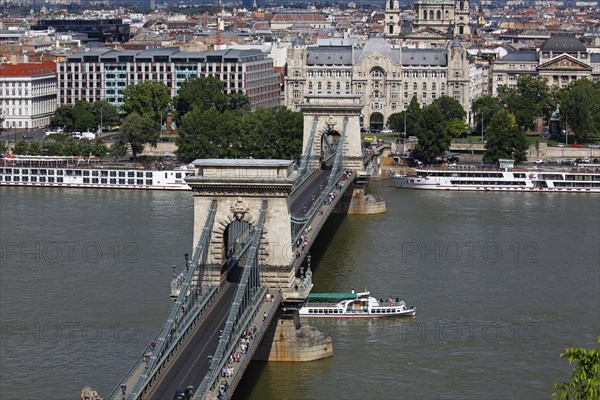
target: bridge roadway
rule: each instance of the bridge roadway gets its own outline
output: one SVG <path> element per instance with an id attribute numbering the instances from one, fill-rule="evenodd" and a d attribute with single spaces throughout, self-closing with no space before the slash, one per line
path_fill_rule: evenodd
<path id="1" fill-rule="evenodd" d="M 241 274 L 243 268 L 235 267 L 229 274 L 226 281 L 222 284 L 217 297 L 188 337 L 184 346 L 177 351 L 175 358 L 170 361 L 166 371 L 163 371 L 159 378 L 144 398 L 160 400 L 172 399 L 177 388 L 191 386 L 197 387 L 208 372 L 209 362 L 209 357 L 215 353 L 219 340 L 219 333 L 224 327 L 230 309 L 232 298 L 234 297 Z"/>
<path id="2" fill-rule="evenodd" d="M 235 267 L 231 271 L 219 290 L 219 294 L 207 311 L 198 322 L 194 330 L 186 339 L 184 346 L 177 351 L 176 355 L 169 363 L 166 370 L 162 372 L 147 394 L 141 398 L 158 400 L 171 399 L 177 388 L 192 386 L 197 388 L 208 371 L 209 363 L 209 357 L 215 354 L 219 341 L 219 333 L 224 327 L 229 312 L 230 306 L 238 285 L 241 274 L 243 268 Z M 331 173 L 331 167 L 324 169 L 318 170 L 308 183 L 304 184 L 300 192 L 295 195 L 290 205 L 291 215 L 301 217 L 304 213 L 304 208 L 310 209 L 314 201 L 318 199 Z"/>

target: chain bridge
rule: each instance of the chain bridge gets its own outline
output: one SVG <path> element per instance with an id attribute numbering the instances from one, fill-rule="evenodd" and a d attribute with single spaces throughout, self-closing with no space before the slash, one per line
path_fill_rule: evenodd
<path id="1" fill-rule="evenodd" d="M 360 111 L 363 106 L 356 95 L 309 96 L 301 107 L 304 117 L 303 155 L 299 165 L 290 160 L 263 160 L 201 159 L 194 162 L 195 174 L 187 179 L 194 195 L 194 251 L 171 284 L 172 306 L 162 328 L 110 394 L 108 399 L 172 399 L 178 389 L 193 386 L 193 395 L 184 398 L 203 399 L 229 399 L 251 360 L 280 361 L 308 361 L 333 355 L 331 339 L 312 328 L 301 325 L 291 302 L 304 300 L 312 287 L 309 251 L 332 212 L 372 213 L 385 211 L 385 203 L 364 193 L 364 184 L 369 181 L 368 158 L 363 154 L 360 135 Z"/>

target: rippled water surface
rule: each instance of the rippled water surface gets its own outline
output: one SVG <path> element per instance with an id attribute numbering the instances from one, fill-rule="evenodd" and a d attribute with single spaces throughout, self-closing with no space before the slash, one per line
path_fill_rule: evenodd
<path id="1" fill-rule="evenodd" d="M 312 252 L 315 292 L 369 289 L 376 297 L 401 297 L 418 309 L 416 318 L 376 320 L 310 320 L 311 324 L 334 338 L 334 357 L 310 363 L 252 363 L 235 396 L 240 399 L 379 399 L 550 398 L 553 382 L 569 379 L 570 366 L 558 357 L 566 346 L 593 346 L 600 331 L 600 198 L 595 195 L 510 193 L 457 193 L 399 190 L 385 181 L 372 183 L 368 190 L 386 198 L 388 213 L 374 216 L 335 216 L 328 224 Z M 182 266 L 185 252 L 192 253 L 192 199 L 190 193 L 28 188 L 0 188 L 0 232 L 1 236 L 0 313 L 2 328 L 0 359 L 0 398 L 64 399 L 77 398 L 82 387 L 89 385 L 106 397 L 161 326 L 171 305 L 168 296 L 172 265 Z"/>

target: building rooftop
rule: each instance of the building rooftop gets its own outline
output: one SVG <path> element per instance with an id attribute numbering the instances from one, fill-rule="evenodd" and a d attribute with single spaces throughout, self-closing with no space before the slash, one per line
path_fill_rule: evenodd
<path id="1" fill-rule="evenodd" d="M 536 50 L 521 50 L 519 51 L 510 52 L 503 57 L 502 57 L 500 61 L 515 62 L 521 61 L 526 62 L 538 62 L 538 56 Z"/>
<path id="2" fill-rule="evenodd" d="M 551 37 L 544 42 L 541 47 L 540 50 L 544 52 L 585 52 L 587 51 L 585 47 L 581 41 L 576 38 L 573 34 L 561 33 L 553 33 Z"/>
<path id="3" fill-rule="evenodd" d="M 316 47 L 307 47 L 307 56 L 306 65 L 352 65 L 352 46 L 318 46 Z"/>
<path id="4" fill-rule="evenodd" d="M 414 49 L 404 48 L 402 51 L 402 65 L 407 66 L 446 66 L 447 64 L 448 53 L 446 49 Z"/>
<path id="5" fill-rule="evenodd" d="M 56 74 L 56 63 L 52 61 L 44 61 L 46 62 L 34 63 L 20 63 L 16 64 L 4 63 L 0 64 L 0 77 L 30 77 L 43 75 Z"/>

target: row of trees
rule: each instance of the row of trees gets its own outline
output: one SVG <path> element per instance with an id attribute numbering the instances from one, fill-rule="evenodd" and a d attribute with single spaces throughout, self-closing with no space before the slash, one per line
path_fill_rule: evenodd
<path id="1" fill-rule="evenodd" d="M 128 149 L 121 143 L 117 143 L 109 148 L 101 138 L 94 141 L 80 140 L 76 140 L 70 137 L 57 134 L 48 137 L 41 141 L 28 142 L 24 140 L 20 140 L 16 142 L 13 150 L 14 154 L 21 155 L 42 156 L 77 156 L 88 157 L 92 155 L 95 157 L 102 158 L 107 156 L 120 157 L 124 156 Z"/>
<path id="2" fill-rule="evenodd" d="M 432 163 L 449 150 L 451 138 L 464 134 L 468 129 L 464 122 L 466 113 L 458 101 L 448 96 L 443 96 L 435 100 L 427 106 L 421 108 L 414 96 L 406 112 L 397 113 L 389 117 L 389 124 L 391 128 L 398 131 L 403 130 L 405 120 L 407 131 L 416 137 L 420 140 L 413 151 L 416 157 L 427 163 Z M 520 163 L 526 159 L 527 140 L 524 131 L 517 126 L 514 115 L 503 108 L 495 111 L 488 127 L 488 136 L 484 161 L 495 162 L 501 158 L 510 158 Z"/>
<path id="3" fill-rule="evenodd" d="M 477 125 L 475 129 L 478 133 L 482 131 L 482 125 L 487 128 L 494 114 L 503 107 L 515 117 L 515 124 L 525 130 L 535 130 L 537 122 L 541 120 L 546 126 L 554 110 L 560 107 L 560 120 L 563 127 L 568 125 L 569 131 L 573 132 L 578 143 L 585 143 L 600 135 L 600 82 L 596 82 L 585 79 L 575 81 L 564 88 L 550 87 L 545 79 L 540 77 L 520 76 L 512 89 L 505 85 L 498 88 L 498 97 L 484 96 L 480 97 L 474 101 L 472 107 Z"/>
<path id="4" fill-rule="evenodd" d="M 176 97 L 171 100 L 170 91 L 164 83 L 150 81 L 130 86 L 123 92 L 124 98 L 121 116 L 116 108 L 104 101 L 93 103 L 79 101 L 73 106 L 60 106 L 50 124 L 64 127 L 68 130 L 92 130 L 99 126 L 121 124 L 117 146 L 131 148 L 134 158 L 144 150 L 145 144 L 156 145 L 162 124 L 170 112 L 178 128 L 178 156 L 186 162 L 198 158 L 239 158 L 243 157 L 264 158 L 299 158 L 301 151 L 303 124 L 302 114 L 283 109 L 277 110 L 262 109 L 251 113 L 249 97 L 242 93 L 224 94 L 223 83 L 216 77 L 190 78 L 183 83 Z"/>
<path id="5" fill-rule="evenodd" d="M 485 162 L 495 162 L 502 158 L 514 159 L 517 163 L 525 161 L 528 144 L 526 132 L 535 129 L 539 120 L 547 125 L 553 112 L 560 104 L 560 118 L 564 125 L 568 121 L 569 131 L 574 132 L 577 142 L 584 143 L 600 136 L 600 83 L 587 80 L 578 80 L 563 88 L 551 88 L 545 79 L 526 76 L 521 76 L 514 87 L 501 86 L 497 97 L 483 96 L 474 101 L 472 107 L 476 124 L 475 131 L 485 133 L 486 143 Z M 464 122 L 466 113 L 459 102 L 449 97 L 445 96 L 435 100 L 428 106 L 421 108 L 417 100 L 413 98 L 407 110 L 390 116 L 388 124 L 394 130 L 403 131 L 406 123 L 406 131 L 420 139 L 414 151 L 419 158 L 426 162 L 433 162 L 448 150 L 451 138 L 461 136 L 469 131 Z"/>

